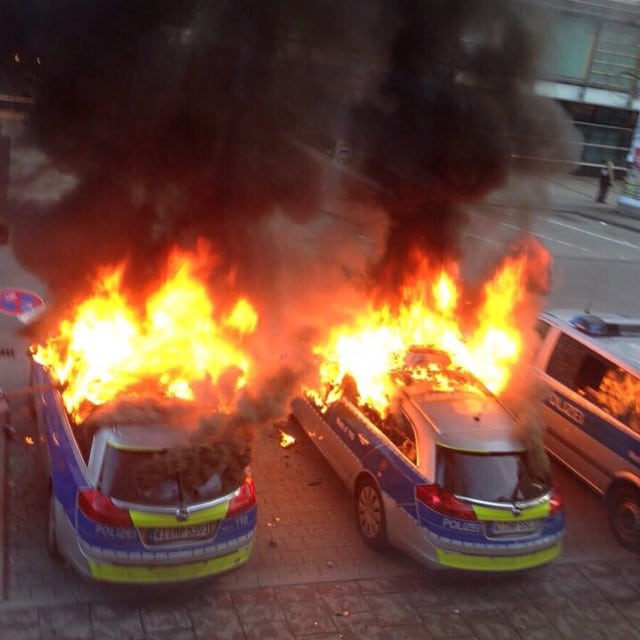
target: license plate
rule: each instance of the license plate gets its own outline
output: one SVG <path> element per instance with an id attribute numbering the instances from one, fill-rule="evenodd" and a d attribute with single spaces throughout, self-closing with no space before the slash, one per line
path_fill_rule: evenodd
<path id="1" fill-rule="evenodd" d="M 527 535 L 535 533 L 538 531 L 540 525 L 538 520 L 516 520 L 504 522 L 500 521 L 491 522 L 489 527 L 490 535 L 495 536 L 502 536 Z"/>
<path id="2" fill-rule="evenodd" d="M 177 527 L 171 527 L 147 529 L 144 533 L 145 542 L 150 545 L 159 545 L 182 541 L 198 541 L 207 539 L 213 536 L 215 532 L 217 523 L 213 522 L 209 522 Z"/>

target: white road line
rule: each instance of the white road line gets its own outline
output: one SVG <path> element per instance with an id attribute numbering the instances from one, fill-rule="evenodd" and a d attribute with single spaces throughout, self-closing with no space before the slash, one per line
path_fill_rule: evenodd
<path id="1" fill-rule="evenodd" d="M 505 247 L 506 245 L 505 243 L 496 241 L 490 238 L 473 234 L 467 233 L 464 237 L 470 238 L 484 242 L 493 245 L 501 247 Z"/>
<path id="2" fill-rule="evenodd" d="M 640 245 L 633 244 L 626 240 L 618 240 L 614 238 L 585 230 L 575 226 L 567 224 L 548 217 L 548 221 L 553 224 L 597 238 L 616 244 L 630 248 L 640 249 Z"/>
<path id="3" fill-rule="evenodd" d="M 610 243 L 630 249 L 640 249 L 640 245 L 635 244 L 626 240 L 621 240 L 583 229 L 567 223 L 558 221 L 548 216 L 544 219 L 549 223 L 573 231 L 575 231 L 599 240 L 605 240 Z M 543 240 L 579 250 L 584 253 L 589 253 L 594 256 L 605 258 L 609 255 L 592 249 L 587 249 L 577 244 L 570 242 L 565 242 L 556 238 L 552 238 L 541 233 L 537 233 L 529 229 L 529 233 Z M 522 227 L 502 221 L 498 223 L 500 226 L 518 231 L 522 231 Z M 471 217 L 482 219 L 486 219 L 488 217 L 475 213 Z"/>
<path id="4" fill-rule="evenodd" d="M 527 232 L 539 239 L 549 243 L 553 243 L 577 250 L 582 253 L 595 257 L 606 258 L 609 254 L 604 254 L 575 244 L 559 240 L 541 233 L 530 231 Z M 470 233 L 466 233 L 466 237 L 484 241 L 485 243 L 500 246 L 507 246 L 508 243 L 496 241 L 486 237 Z M 518 231 L 522 231 L 521 227 L 504 223 L 500 223 L 500 225 Z"/>
<path id="5" fill-rule="evenodd" d="M 529 233 L 540 239 L 570 248 L 576 249 L 584 253 L 590 254 L 596 257 L 606 258 L 608 254 L 599 252 L 595 250 L 586 248 L 580 245 L 574 243 L 563 241 L 553 237 L 547 236 L 547 235 L 530 230 Z M 512 225 L 505 223 L 501 223 L 505 226 L 511 229 L 518 230 L 522 228 L 517 225 Z"/>

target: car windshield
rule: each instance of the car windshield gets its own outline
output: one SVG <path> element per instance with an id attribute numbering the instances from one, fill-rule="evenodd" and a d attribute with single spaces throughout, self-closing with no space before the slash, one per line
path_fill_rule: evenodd
<path id="1" fill-rule="evenodd" d="M 437 482 L 447 491 L 459 496 L 490 502 L 511 502 L 534 499 L 542 496 L 550 490 L 550 479 L 547 473 L 535 473 L 529 462 L 527 452 L 489 453 L 470 452 L 438 446 L 436 476 Z"/>
<path id="2" fill-rule="evenodd" d="M 162 451 L 122 449 L 107 445 L 100 474 L 98 487 L 102 493 L 118 500 L 130 503 L 157 506 L 169 506 L 186 505 L 214 499 L 224 494 L 221 473 L 212 473 L 205 479 L 197 470 L 187 469 L 181 473 L 169 472 L 169 465 L 163 464 L 163 460 L 171 450 Z"/>

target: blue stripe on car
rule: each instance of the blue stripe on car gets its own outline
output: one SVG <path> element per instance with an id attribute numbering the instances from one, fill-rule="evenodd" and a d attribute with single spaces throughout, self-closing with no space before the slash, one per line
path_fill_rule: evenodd
<path id="1" fill-rule="evenodd" d="M 34 365 L 34 383 L 36 387 L 40 385 L 43 389 L 39 391 L 39 405 L 42 409 L 42 418 L 45 424 L 45 435 L 50 452 L 50 472 L 55 495 L 69 518 L 73 523 L 76 500 L 76 488 L 88 485 L 85 468 L 81 466 L 77 457 L 77 451 L 65 432 L 65 426 L 66 414 L 59 404 L 59 396 L 42 368 Z"/>
<path id="2" fill-rule="evenodd" d="M 418 502 L 415 497 L 415 485 L 430 483 L 403 455 L 389 445 L 385 436 L 376 429 L 368 431 L 362 421 L 345 406 L 340 403 L 334 403 L 325 413 L 324 420 L 359 460 L 363 469 L 368 471 L 376 478 L 381 489 L 405 512 L 436 537 L 449 538 L 465 544 L 480 545 L 485 548 L 516 548 L 524 546 L 523 539 L 490 539 L 485 536 L 482 521 L 470 520 L 443 515 Z M 564 514 L 558 513 L 543 519 L 542 530 L 533 539 L 537 542 L 548 536 L 560 536 L 564 529 Z"/>
<path id="3" fill-rule="evenodd" d="M 636 436 L 626 432 L 625 429 L 614 425 L 610 422 L 613 418 L 607 419 L 588 409 L 582 405 L 575 402 L 568 396 L 555 389 L 544 400 L 545 406 L 580 429 L 594 439 L 600 442 L 614 453 L 627 460 L 640 470 L 640 439 Z"/>

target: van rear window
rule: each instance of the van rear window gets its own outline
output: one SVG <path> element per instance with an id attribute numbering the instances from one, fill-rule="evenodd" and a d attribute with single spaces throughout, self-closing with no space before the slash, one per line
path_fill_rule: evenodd
<path id="1" fill-rule="evenodd" d="M 543 496 L 552 488 L 548 472 L 536 472 L 529 462 L 529 458 L 526 452 L 495 453 L 481 453 L 458 450 L 439 446 L 437 451 L 436 466 L 436 481 L 442 488 L 459 496 L 489 502 L 510 502 L 535 499 Z"/>

